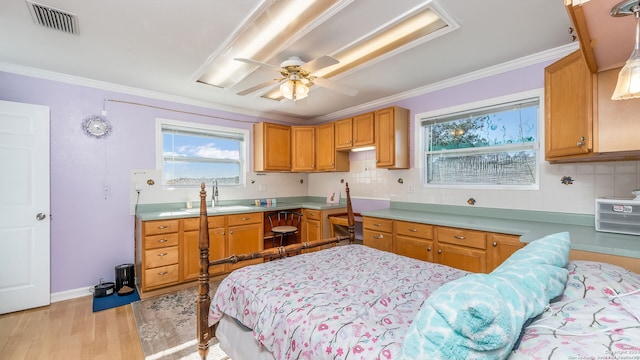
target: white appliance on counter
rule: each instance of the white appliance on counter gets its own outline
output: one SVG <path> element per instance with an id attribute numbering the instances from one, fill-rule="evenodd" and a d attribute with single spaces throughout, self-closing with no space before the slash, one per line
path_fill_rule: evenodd
<path id="1" fill-rule="evenodd" d="M 595 199 L 595 227 L 596 231 L 636 235 L 640 235 L 640 200 L 607 198 Z"/>

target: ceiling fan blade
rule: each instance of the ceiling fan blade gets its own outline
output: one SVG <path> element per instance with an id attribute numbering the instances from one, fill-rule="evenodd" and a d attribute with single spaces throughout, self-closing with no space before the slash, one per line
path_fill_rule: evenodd
<path id="1" fill-rule="evenodd" d="M 281 82 L 283 80 L 279 79 L 271 79 L 273 80 L 266 81 L 241 91 L 237 93 L 237 95 L 244 96 L 259 90 L 270 86 L 274 86 Z"/>
<path id="2" fill-rule="evenodd" d="M 246 58 L 234 58 L 234 60 L 235 60 L 258 66 L 267 68 L 275 70 L 279 72 L 280 72 L 281 68 L 280 67 L 265 63 L 250 59 Z"/>
<path id="3" fill-rule="evenodd" d="M 310 73 L 312 73 L 326 67 L 334 65 L 340 63 L 337 59 L 327 55 L 325 55 L 308 62 L 303 65 L 302 68 Z"/>
<path id="4" fill-rule="evenodd" d="M 331 90 L 337 91 L 350 96 L 354 96 L 358 93 L 358 89 L 353 88 L 349 86 L 344 85 L 322 78 L 315 78 L 313 81 L 314 84 Z"/>

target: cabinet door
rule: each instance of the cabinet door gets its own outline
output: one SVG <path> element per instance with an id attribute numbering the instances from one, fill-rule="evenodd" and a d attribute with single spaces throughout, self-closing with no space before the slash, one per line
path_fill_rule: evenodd
<path id="1" fill-rule="evenodd" d="M 262 250 L 263 232 L 262 223 L 254 223 L 251 224 L 229 227 L 228 236 L 228 241 L 229 255 L 237 255 L 246 253 L 255 252 Z M 235 264 L 230 264 L 229 269 L 231 271 L 241 267 L 262 262 L 262 259 L 254 259 Z"/>
<path id="2" fill-rule="evenodd" d="M 349 149 L 353 146 L 352 135 L 352 118 L 343 119 L 335 121 L 335 145 L 336 149 Z"/>
<path id="3" fill-rule="evenodd" d="M 184 281 L 198 279 L 200 266 L 199 235 L 199 231 L 186 231 L 183 235 L 182 272 Z M 209 261 L 220 259 L 227 256 L 225 249 L 226 245 L 225 228 L 217 228 L 213 229 L 209 229 Z M 209 267 L 209 274 L 214 275 L 223 274 L 226 270 L 226 264 Z"/>
<path id="4" fill-rule="evenodd" d="M 292 158 L 291 169 L 293 171 L 313 171 L 316 169 L 315 164 L 315 160 L 316 156 L 315 151 L 315 127 L 305 126 L 295 126 L 291 128 L 292 138 L 291 154 Z"/>
<path id="5" fill-rule="evenodd" d="M 580 52 L 576 51 L 545 68 L 545 152 L 547 160 L 554 158 L 574 155 L 587 154 L 592 151 L 593 131 L 593 83 L 595 75 L 590 72 Z"/>
<path id="6" fill-rule="evenodd" d="M 476 273 L 486 273 L 487 271 L 486 251 L 464 247 L 439 243 L 438 245 L 436 257 L 437 263 L 468 271 Z"/>
<path id="7" fill-rule="evenodd" d="M 352 123 L 353 131 L 352 140 L 353 147 L 357 147 L 361 146 L 372 145 L 375 143 L 374 130 L 374 113 L 370 112 L 353 117 Z"/>
<path id="8" fill-rule="evenodd" d="M 374 120 L 375 125 L 376 167 L 395 169 L 409 169 L 409 125 L 408 118 L 409 114 L 408 110 L 396 107 L 387 108 L 375 111 Z"/>
<path id="9" fill-rule="evenodd" d="M 305 236 L 307 240 L 305 241 L 317 241 L 322 239 L 321 225 L 321 221 L 320 220 L 312 219 L 309 219 L 305 220 L 306 225 L 305 228 Z"/>
<path id="10" fill-rule="evenodd" d="M 253 125 L 254 132 L 253 136 L 254 148 L 254 171 L 289 171 L 291 168 L 291 127 L 282 125 L 267 123 L 257 123 Z"/>
<path id="11" fill-rule="evenodd" d="M 393 248 L 393 252 L 397 254 L 429 262 L 434 262 L 433 253 L 433 241 L 401 235 L 395 235 L 395 238 Z"/>
<path id="12" fill-rule="evenodd" d="M 520 242 L 518 235 L 494 234 L 489 234 L 490 252 L 489 251 L 490 262 L 488 271 L 491 271 L 497 267 L 503 262 L 512 254 L 521 248 L 525 246 L 525 243 Z"/>
<path id="13" fill-rule="evenodd" d="M 337 151 L 335 144 L 335 122 L 330 122 L 332 123 L 323 124 L 316 127 L 316 169 L 319 171 L 349 171 L 349 153 L 344 151 Z"/>

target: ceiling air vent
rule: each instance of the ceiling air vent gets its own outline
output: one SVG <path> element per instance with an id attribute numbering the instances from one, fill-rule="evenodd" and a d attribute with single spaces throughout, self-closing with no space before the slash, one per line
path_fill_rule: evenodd
<path id="1" fill-rule="evenodd" d="M 77 34 L 78 30 L 77 23 L 77 15 L 58 9 L 31 1 L 27 0 L 26 2 L 31 14 L 33 21 L 37 24 L 53 29 L 73 34 Z"/>

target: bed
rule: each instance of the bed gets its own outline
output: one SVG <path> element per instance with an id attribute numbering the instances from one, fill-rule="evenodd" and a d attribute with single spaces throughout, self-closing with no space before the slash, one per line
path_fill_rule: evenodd
<path id="1" fill-rule="evenodd" d="M 533 242 L 514 254 L 490 274 L 475 274 L 445 266 L 421 261 L 353 244 L 353 215 L 347 183 L 348 235 L 305 244 L 297 244 L 208 262 L 208 231 L 200 232 L 201 266 L 198 305 L 198 337 L 200 354 L 205 359 L 211 337 L 216 336 L 222 349 L 234 360 L 255 359 L 614 359 L 640 359 L 640 276 L 615 265 L 590 261 L 567 261 L 571 242 L 567 233 L 553 234 Z M 283 259 L 237 269 L 222 280 L 212 300 L 209 294 L 208 265 L 275 255 Z M 331 244 L 341 245 L 288 257 L 288 253 Z M 206 201 L 201 208 L 201 224 L 206 228 Z M 207 200 L 202 187 L 201 199 Z"/>

